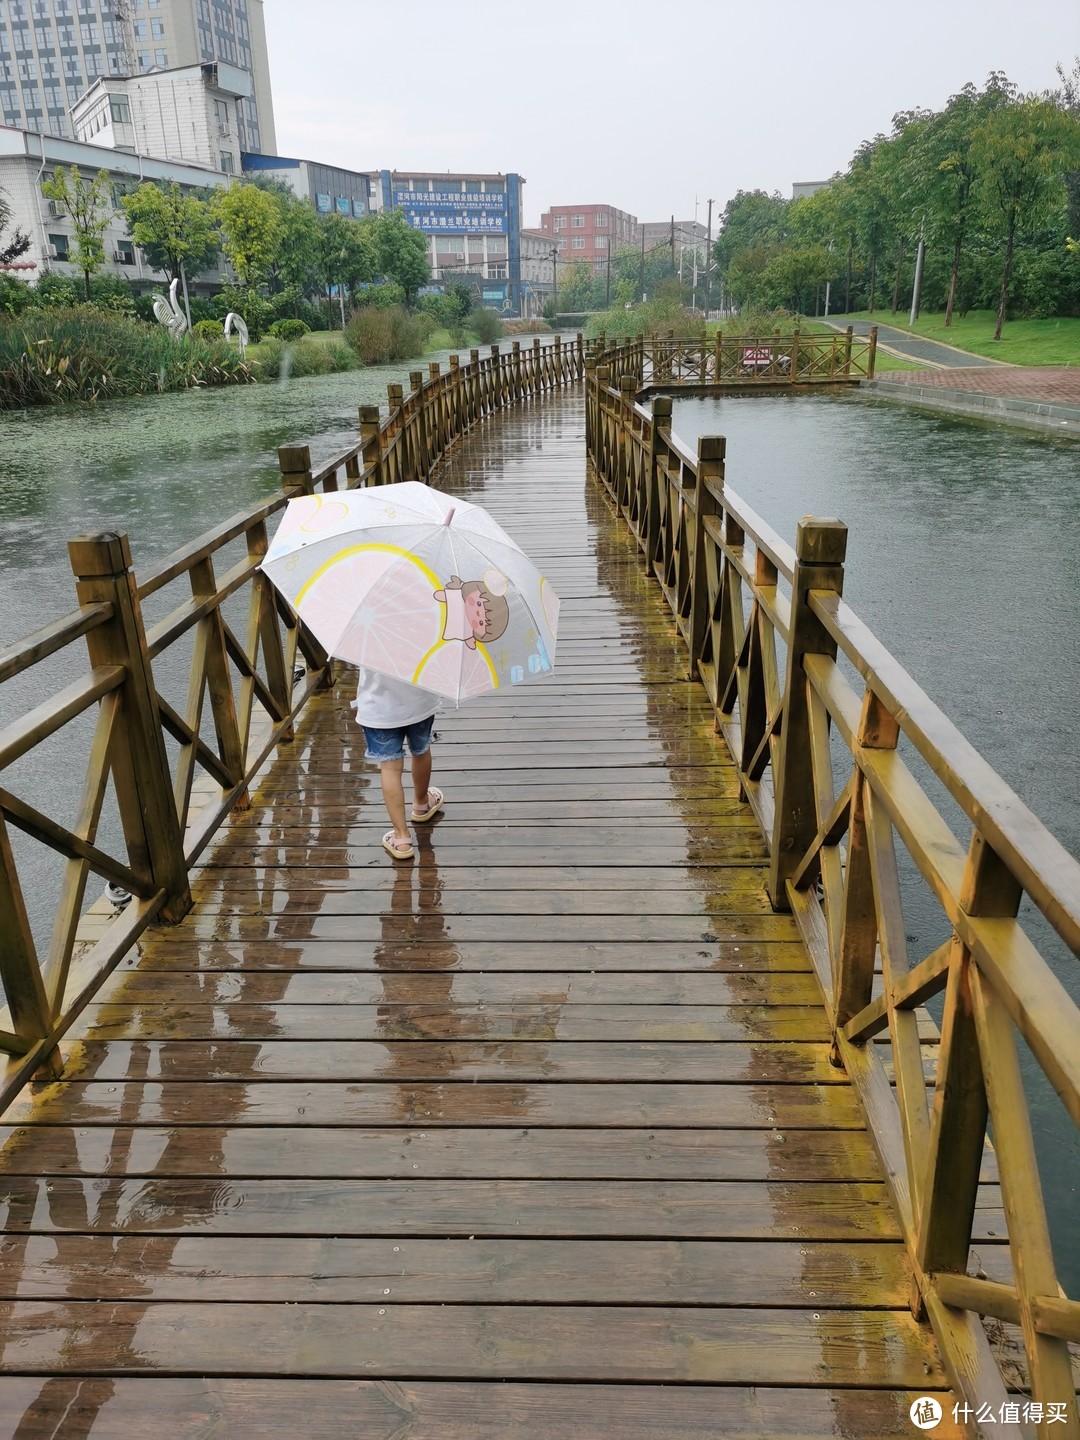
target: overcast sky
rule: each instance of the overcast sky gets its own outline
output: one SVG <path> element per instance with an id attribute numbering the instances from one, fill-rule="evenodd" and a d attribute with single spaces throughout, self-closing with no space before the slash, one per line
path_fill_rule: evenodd
<path id="1" fill-rule="evenodd" d="M 859 142 L 888 129 L 897 110 L 939 107 L 969 80 L 981 87 L 990 70 L 1001 69 L 1025 92 L 1052 88 L 1058 61 L 1069 71 L 1080 50 L 1080 0 L 761 0 L 545 0 L 303 0 L 264 0 L 279 153 L 360 170 L 519 172 L 525 179 L 525 223 L 534 227 L 549 204 L 611 203 L 647 221 L 675 217 L 706 219 L 706 200 L 714 198 L 714 216 L 739 189 L 791 190 L 792 181 L 823 179 L 846 167 Z"/>

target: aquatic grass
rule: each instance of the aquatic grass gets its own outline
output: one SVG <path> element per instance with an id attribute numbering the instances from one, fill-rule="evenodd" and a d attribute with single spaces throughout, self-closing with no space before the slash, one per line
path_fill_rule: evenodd
<path id="1" fill-rule="evenodd" d="M 284 379 L 326 375 L 356 369 L 359 362 L 353 351 L 340 337 L 314 339 L 307 336 L 290 344 L 277 337 L 271 336 L 261 341 L 252 359 L 256 377 L 261 380 Z"/>
<path id="2" fill-rule="evenodd" d="M 197 387 L 249 383 L 253 378 L 251 369 L 225 340 L 213 341 L 197 337 L 173 338 L 163 328 L 88 305 L 64 310 L 24 311 L 19 317 L 0 323 L 0 409 L 177 391 Z"/>

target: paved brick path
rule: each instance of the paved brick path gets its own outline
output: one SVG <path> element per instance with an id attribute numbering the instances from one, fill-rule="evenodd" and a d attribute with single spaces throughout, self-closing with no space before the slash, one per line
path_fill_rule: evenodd
<path id="1" fill-rule="evenodd" d="M 878 378 L 921 386 L 1069 405 L 1080 406 L 1080 366 L 1033 367 L 973 365 L 969 367 L 885 372 Z"/>

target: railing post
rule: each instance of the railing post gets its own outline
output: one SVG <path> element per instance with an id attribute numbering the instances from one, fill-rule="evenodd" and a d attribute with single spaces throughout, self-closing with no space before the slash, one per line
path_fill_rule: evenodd
<path id="1" fill-rule="evenodd" d="M 645 499 L 643 536 L 646 573 L 652 579 L 655 575 L 654 564 L 659 548 L 660 520 L 659 489 L 662 482 L 659 458 L 661 450 L 670 441 L 673 401 L 671 396 L 656 395 L 651 402 L 652 422 L 646 480 L 647 489 Z"/>
<path id="2" fill-rule="evenodd" d="M 789 360 L 789 380 L 793 382 L 797 379 L 798 372 L 800 341 L 800 332 L 798 328 L 794 329 Z"/>
<path id="3" fill-rule="evenodd" d="M 0 980 L 8 1005 L 14 1031 L 27 1050 L 50 1032 L 51 1024 L 48 1001 L 5 822 L 0 811 Z"/>
<path id="4" fill-rule="evenodd" d="M 403 412 L 404 404 L 404 387 L 398 383 L 389 383 L 387 387 L 388 405 L 387 427 L 396 426 L 396 445 L 389 446 L 389 454 L 384 450 L 385 460 L 384 467 L 385 483 L 393 483 L 411 479 L 420 479 L 424 477 L 408 474 L 407 438 L 405 431 Z"/>
<path id="5" fill-rule="evenodd" d="M 412 392 L 420 397 L 417 407 L 417 434 L 414 438 L 414 447 L 419 478 L 425 478 L 429 472 L 431 459 L 426 412 L 423 403 L 424 374 L 422 370 L 409 371 L 409 379 Z"/>
<path id="6" fill-rule="evenodd" d="M 703 436 L 698 438 L 695 495 L 694 541 L 692 553 L 690 622 L 688 640 L 691 678 L 698 678 L 698 668 L 711 615 L 706 553 L 709 542 L 704 522 L 706 516 L 716 516 L 722 512 L 722 506 L 714 491 L 724 488 L 726 440 L 724 436 Z"/>
<path id="7" fill-rule="evenodd" d="M 633 419 L 637 382 L 633 375 L 622 375 L 619 380 L 620 402 L 620 441 L 615 493 L 617 507 L 624 516 L 629 514 L 629 489 L 633 472 Z"/>
<path id="8" fill-rule="evenodd" d="M 457 439 L 469 428 L 463 417 L 461 399 L 462 377 L 459 354 L 450 354 L 449 359 L 449 365 L 451 381 L 451 434 L 453 439 Z"/>
<path id="9" fill-rule="evenodd" d="M 480 420 L 484 414 L 483 391 L 483 383 L 480 364 L 480 349 L 470 349 L 470 408 L 471 418 L 474 423 Z"/>
<path id="10" fill-rule="evenodd" d="M 584 374 L 584 339 L 583 332 L 578 332 L 576 336 L 577 358 L 577 378 L 581 379 Z"/>
<path id="11" fill-rule="evenodd" d="M 869 345 L 867 361 L 867 378 L 872 379 L 874 375 L 876 360 L 876 352 L 878 337 L 878 325 L 873 325 L 870 330 Z"/>
<path id="12" fill-rule="evenodd" d="M 439 383 L 441 370 L 439 362 L 428 362 L 428 376 L 431 383 L 429 402 L 433 413 L 428 425 L 432 464 L 444 453 L 448 446 L 443 419 L 443 407 L 442 388 Z"/>
<path id="13" fill-rule="evenodd" d="M 166 893 L 160 916 L 169 923 L 178 923 L 193 905 L 171 774 L 159 717 L 159 707 L 127 536 L 108 532 L 76 537 L 67 544 L 80 605 L 110 603 L 114 609 L 111 621 L 89 632 L 86 638 L 90 663 L 94 666 L 124 665 L 127 674 L 122 685 L 113 770 L 119 813 L 132 869 Z"/>
<path id="14" fill-rule="evenodd" d="M 720 383 L 722 371 L 722 332 L 718 328 L 714 340 L 714 383 Z"/>
<path id="15" fill-rule="evenodd" d="M 555 376 L 554 383 L 556 387 L 561 388 L 563 383 L 562 362 L 562 340 L 560 335 L 556 334 L 554 338 L 554 349 L 555 353 L 554 364 L 554 368 Z"/>
<path id="16" fill-rule="evenodd" d="M 844 375 L 845 379 L 850 379 L 852 353 L 853 333 L 853 327 L 849 324 L 844 331 Z"/>
<path id="17" fill-rule="evenodd" d="M 310 448 L 306 445 L 278 447 L 278 456 L 282 487 L 290 498 L 296 495 L 313 493 L 314 485 L 312 474 Z"/>
<path id="18" fill-rule="evenodd" d="M 375 466 L 370 484 L 378 485 L 383 484 L 381 432 L 378 405 L 364 404 L 359 407 L 360 428 L 363 462 L 363 468 L 366 472 L 369 462 Z"/>
<path id="19" fill-rule="evenodd" d="M 796 563 L 792 582 L 785 701 L 777 772 L 774 776 L 775 814 L 770 863 L 769 894 L 774 909 L 789 909 L 785 883 L 816 836 L 818 826 L 811 746 L 808 683 L 802 660 L 807 653 L 836 657 L 836 645 L 810 608 L 808 598 L 810 590 L 828 590 L 841 595 L 848 528 L 840 520 L 805 517 L 798 525 L 796 541 Z"/>
<path id="20" fill-rule="evenodd" d="M 522 397 L 521 347 L 519 341 L 515 340 L 512 343 L 512 366 L 514 395 L 515 401 L 520 401 Z"/>

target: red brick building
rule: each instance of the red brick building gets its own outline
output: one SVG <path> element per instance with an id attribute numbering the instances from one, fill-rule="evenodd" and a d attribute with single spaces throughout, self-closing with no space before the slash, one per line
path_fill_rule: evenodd
<path id="1" fill-rule="evenodd" d="M 639 245 L 638 223 L 636 217 L 607 204 L 556 205 L 541 215 L 541 230 L 558 245 L 560 261 L 569 265 L 583 259 L 599 270 L 606 266 L 609 255 L 623 248 Z"/>

